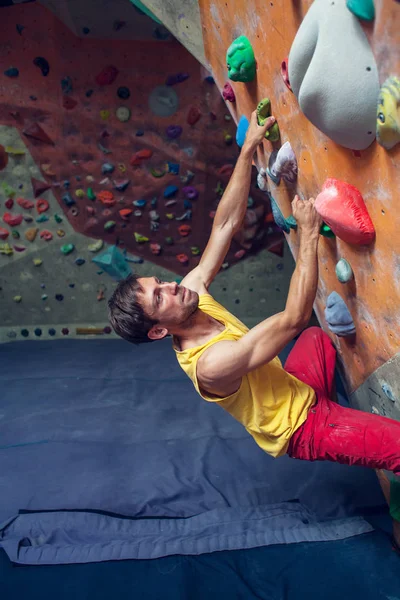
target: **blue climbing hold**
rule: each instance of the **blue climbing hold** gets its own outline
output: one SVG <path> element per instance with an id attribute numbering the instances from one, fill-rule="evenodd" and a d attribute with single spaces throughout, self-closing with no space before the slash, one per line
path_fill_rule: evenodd
<path id="1" fill-rule="evenodd" d="M 295 219 L 292 215 L 287 218 L 284 217 L 278 205 L 272 195 L 268 193 L 270 199 L 272 212 L 276 225 L 282 230 L 286 233 L 290 233 L 291 228 L 295 229 L 297 227 L 297 223 Z"/>
<path id="2" fill-rule="evenodd" d="M 383 383 L 381 387 L 386 396 L 390 399 L 389 400 L 393 402 L 393 403 L 396 402 L 396 398 L 390 385 L 386 383 Z"/>
<path id="3" fill-rule="evenodd" d="M 184 201 L 184 208 L 187 209 L 191 209 L 192 207 L 192 202 L 190 200 L 186 199 Z"/>
<path id="4" fill-rule="evenodd" d="M 12 67 L 4 71 L 4 76 L 5 75 L 10 78 L 17 78 L 19 75 L 19 71 L 17 68 L 13 67 Z"/>
<path id="5" fill-rule="evenodd" d="M 146 205 L 147 201 L 144 199 L 141 199 L 133 201 L 133 204 L 137 207 L 144 207 Z"/>
<path id="6" fill-rule="evenodd" d="M 352 317 L 347 307 L 345 302 L 337 292 L 333 292 L 328 296 L 325 311 L 325 316 L 329 329 L 338 336 L 343 337 L 354 334 L 356 330 Z"/>
<path id="7" fill-rule="evenodd" d="M 65 204 L 65 205 L 69 207 L 74 205 L 76 203 L 74 199 L 72 197 L 69 192 L 66 192 L 62 197 L 62 199 Z"/>
<path id="8" fill-rule="evenodd" d="M 172 198 L 178 191 L 178 187 L 174 185 L 170 185 L 166 187 L 164 191 L 164 198 Z"/>
<path id="9" fill-rule="evenodd" d="M 137 130 L 135 135 L 138 137 L 142 137 L 144 135 L 144 131 L 142 130 Z"/>
<path id="10" fill-rule="evenodd" d="M 151 207 L 156 207 L 157 205 L 157 197 L 153 197 L 155 198 L 152 198 L 151 203 Z"/>
<path id="11" fill-rule="evenodd" d="M 168 172 L 172 174 L 178 175 L 179 174 L 180 166 L 179 164 L 170 162 L 167 162 Z"/>
<path id="12" fill-rule="evenodd" d="M 242 115 L 239 121 L 236 134 L 236 141 L 239 147 L 242 147 L 244 143 L 249 125 L 249 122 L 246 116 Z"/>
<path id="13" fill-rule="evenodd" d="M 85 259 L 81 258 L 76 258 L 75 261 L 75 263 L 77 266 L 81 266 L 86 262 Z"/>
<path id="14" fill-rule="evenodd" d="M 101 254 L 93 258 L 92 261 L 111 277 L 118 281 L 127 277 L 131 272 L 130 266 L 129 266 L 125 257 L 115 245 L 107 248 L 107 250 Z"/>
<path id="15" fill-rule="evenodd" d="M 110 163 L 104 163 L 102 166 L 102 174 L 106 175 L 109 174 L 113 173 L 115 169 L 114 165 L 113 165 Z"/>
<path id="16" fill-rule="evenodd" d="M 42 334 L 42 330 L 39 328 L 35 328 L 34 333 L 37 337 L 40 337 Z"/>
<path id="17" fill-rule="evenodd" d="M 56 333 L 56 330 L 54 328 L 51 328 L 48 330 L 48 334 L 53 337 Z"/>

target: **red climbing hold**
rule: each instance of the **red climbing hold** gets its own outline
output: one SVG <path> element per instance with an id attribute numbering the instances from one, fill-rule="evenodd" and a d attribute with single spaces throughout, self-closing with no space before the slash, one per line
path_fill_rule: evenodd
<path id="1" fill-rule="evenodd" d="M 0 145 L 0 171 L 6 168 L 6 167 L 8 163 L 8 155 L 4 147 L 5 146 Z"/>
<path id="2" fill-rule="evenodd" d="M 193 106 L 189 109 L 187 116 L 187 123 L 192 126 L 196 124 L 202 116 L 200 111 L 197 107 Z"/>
<path id="3" fill-rule="evenodd" d="M 362 196 L 358 189 L 348 183 L 332 178 L 328 178 L 325 182 L 321 192 L 317 197 L 315 201 L 315 208 L 326 224 L 330 227 L 337 237 L 350 244 L 363 245 L 371 244 L 375 237 L 375 233 L 374 226 L 369 215 Z"/>
<path id="4" fill-rule="evenodd" d="M 9 231 L 7 229 L 0 227 L 0 238 L 1 240 L 5 240 L 7 239 L 9 235 Z"/>
<path id="5" fill-rule="evenodd" d="M 96 77 L 96 83 L 101 86 L 110 85 L 114 82 L 119 72 L 117 68 L 113 65 L 109 65 L 104 68 Z"/>
<path id="6" fill-rule="evenodd" d="M 149 159 L 153 154 L 152 150 L 148 149 L 144 149 L 135 153 L 132 157 L 130 161 L 131 166 L 136 166 L 141 165 L 143 161 Z"/>
<path id="7" fill-rule="evenodd" d="M 160 244 L 155 243 L 151 243 L 150 246 L 151 251 L 153 255 L 158 255 L 161 253 L 161 249 L 162 249 Z"/>
<path id="8" fill-rule="evenodd" d="M 49 209 L 49 203 L 47 200 L 43 199 L 38 199 L 36 203 L 36 208 L 38 213 L 41 214 L 45 212 Z"/>
<path id="9" fill-rule="evenodd" d="M 55 144 L 47 134 L 38 123 L 34 123 L 29 126 L 22 131 L 25 136 L 48 145 L 54 146 Z"/>
<path id="10" fill-rule="evenodd" d="M 46 182 L 42 181 L 40 181 L 32 177 L 31 180 L 32 187 L 35 199 L 36 198 L 51 188 L 51 185 Z"/>
<path id="11" fill-rule="evenodd" d="M 291 92 L 292 90 L 289 79 L 288 59 L 289 58 L 286 58 L 282 61 L 281 66 L 281 75 L 286 86 Z"/>
<path id="12" fill-rule="evenodd" d="M 176 256 L 177 260 L 182 264 L 184 265 L 188 264 L 189 260 L 188 256 L 186 254 L 182 253 L 177 255 Z"/>
<path id="13" fill-rule="evenodd" d="M 26 210 L 32 209 L 34 207 L 34 203 L 31 201 L 26 199 L 20 198 L 19 197 L 16 201 L 19 206 Z"/>
<path id="14" fill-rule="evenodd" d="M 217 172 L 217 174 L 220 176 L 225 176 L 230 177 L 232 174 L 234 169 L 234 165 L 230 164 L 224 164 Z"/>
<path id="15" fill-rule="evenodd" d="M 112 192 L 107 190 L 103 190 L 97 193 L 97 199 L 105 205 L 107 206 L 111 206 L 115 205 L 116 201 L 114 197 Z"/>
<path id="16" fill-rule="evenodd" d="M 184 224 L 178 227 L 179 234 L 183 237 L 185 237 L 189 235 L 191 231 L 191 227 L 188 225 Z"/>
<path id="17" fill-rule="evenodd" d="M 46 241 L 51 241 L 53 238 L 53 233 L 48 230 L 43 230 L 40 234 L 40 238 L 44 239 Z"/>
<path id="18" fill-rule="evenodd" d="M 8 198 L 5 203 L 6 208 L 10 210 L 13 206 L 14 205 L 14 201 L 13 198 Z"/>
<path id="19" fill-rule="evenodd" d="M 3 216 L 3 221 L 9 225 L 9 226 L 14 227 L 20 225 L 23 219 L 23 217 L 21 214 L 17 215 L 13 215 L 10 213 L 6 212 Z"/>
<path id="20" fill-rule="evenodd" d="M 95 209 L 91 206 L 86 206 L 86 210 L 87 214 L 92 215 L 96 214 L 95 213 Z"/>
<path id="21" fill-rule="evenodd" d="M 132 214 L 133 210 L 131 209 L 126 208 L 124 209 L 119 210 L 119 213 L 122 219 L 127 220 L 128 220 L 129 216 Z"/>
<path id="22" fill-rule="evenodd" d="M 63 99 L 63 103 L 62 101 L 63 107 L 67 110 L 71 110 L 76 107 L 76 106 L 78 103 L 76 100 L 68 96 L 65 96 L 64 94 Z"/>
<path id="23" fill-rule="evenodd" d="M 230 83 L 226 82 L 223 89 L 223 98 L 228 101 L 232 103 L 234 103 L 236 99 L 234 91 Z"/>

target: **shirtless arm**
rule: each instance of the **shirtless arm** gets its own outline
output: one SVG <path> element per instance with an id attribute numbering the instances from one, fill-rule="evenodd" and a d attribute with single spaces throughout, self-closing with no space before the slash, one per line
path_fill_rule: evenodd
<path id="1" fill-rule="evenodd" d="M 318 261 L 317 252 L 321 220 L 314 208 L 314 199 L 303 202 L 296 197 L 293 203 L 293 213 L 297 220 L 300 239 L 299 251 L 295 270 L 292 277 L 285 310 L 263 321 L 237 341 L 221 341 L 210 347 L 199 360 L 197 367 L 197 376 L 201 387 L 209 393 L 224 397 L 233 393 L 239 388 L 242 377 L 251 371 L 271 361 L 307 324 L 310 318 L 318 284 Z"/>

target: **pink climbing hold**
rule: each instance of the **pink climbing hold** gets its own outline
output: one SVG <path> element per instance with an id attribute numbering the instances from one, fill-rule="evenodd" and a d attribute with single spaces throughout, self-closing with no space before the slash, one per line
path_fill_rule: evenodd
<path id="1" fill-rule="evenodd" d="M 240 259 L 246 254 L 246 250 L 242 249 L 238 251 L 234 254 L 235 259 L 239 260 Z"/>
<path id="2" fill-rule="evenodd" d="M 161 253 L 161 249 L 162 249 L 160 244 L 155 243 L 151 243 L 150 246 L 151 251 L 153 255 L 158 255 Z"/>
<path id="3" fill-rule="evenodd" d="M 109 65 L 104 68 L 96 77 L 96 83 L 101 86 L 110 85 L 114 82 L 119 72 L 117 68 L 113 65 Z"/>
<path id="4" fill-rule="evenodd" d="M 1 240 L 5 240 L 7 239 L 9 235 L 9 231 L 7 229 L 0 227 L 0 238 Z"/>
<path id="5" fill-rule="evenodd" d="M 315 201 L 315 208 L 325 222 L 332 230 L 337 237 L 350 244 L 361 245 L 367 245 L 374 241 L 375 235 L 375 230 L 362 196 L 358 189 L 348 183 L 332 178 L 328 178 L 325 182 L 321 192 L 317 197 Z"/>
<path id="6" fill-rule="evenodd" d="M 45 212 L 49 209 L 49 203 L 47 200 L 43 199 L 38 199 L 36 203 L 36 208 L 38 213 L 41 214 Z"/>
<path id="7" fill-rule="evenodd" d="M 12 215 L 11 213 L 6 212 L 3 216 L 3 221 L 10 226 L 13 227 L 20 225 L 24 217 L 20 214 L 16 215 Z"/>
<path id="8" fill-rule="evenodd" d="M 230 83 L 226 82 L 223 88 L 223 98 L 227 101 L 234 103 L 236 99 L 234 91 Z"/>
<path id="9" fill-rule="evenodd" d="M 18 198 L 17 200 L 17 204 L 21 207 L 26 210 L 32 209 L 34 207 L 34 203 L 32 201 L 25 199 L 21 198 Z"/>
<path id="10" fill-rule="evenodd" d="M 40 238 L 45 240 L 46 241 L 51 241 L 53 238 L 53 233 L 48 230 L 43 230 L 40 234 Z"/>

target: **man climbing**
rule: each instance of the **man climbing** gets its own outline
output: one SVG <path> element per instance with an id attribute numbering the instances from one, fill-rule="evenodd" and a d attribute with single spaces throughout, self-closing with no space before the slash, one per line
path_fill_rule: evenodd
<path id="1" fill-rule="evenodd" d="M 245 215 L 250 184 L 253 154 L 276 119 L 271 116 L 261 128 L 254 111 L 241 153 L 228 186 L 218 206 L 210 238 L 199 265 L 186 276 L 180 284 L 161 281 L 155 277 L 130 276 L 119 284 L 109 302 L 109 317 L 114 330 L 122 337 L 134 343 L 154 341 L 171 335 L 179 364 L 192 381 L 197 391 L 205 400 L 218 403 L 243 425 L 263 450 L 275 457 L 285 454 L 304 460 L 327 460 L 400 472 L 400 422 L 343 407 L 331 400 L 336 352 L 328 336 L 318 327 L 308 328 L 300 335 L 283 368 L 277 354 L 306 327 L 311 315 L 318 285 L 318 262 L 317 253 L 321 220 L 315 209 L 313 199 L 302 201 L 296 196 L 292 204 L 298 227 L 299 249 L 296 267 L 292 277 L 285 309 L 250 330 L 212 298 L 207 290 L 221 267 L 234 236 L 240 229 Z"/>

